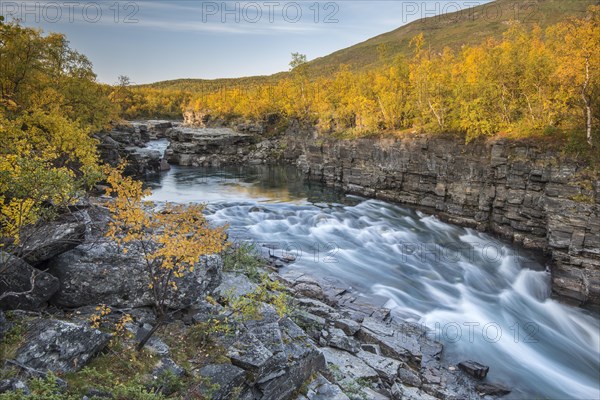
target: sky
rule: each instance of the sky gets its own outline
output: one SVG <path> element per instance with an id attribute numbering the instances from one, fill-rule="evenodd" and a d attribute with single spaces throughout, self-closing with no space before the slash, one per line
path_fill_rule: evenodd
<path id="1" fill-rule="evenodd" d="M 0 3 L 0 13 L 8 19 L 19 18 L 24 25 L 41 28 L 45 31 L 60 32 L 66 34 L 71 46 L 92 60 L 99 82 L 115 84 L 119 75 L 128 75 L 133 83 L 139 84 L 179 78 L 199 78 L 208 79 L 271 74 L 289 69 L 292 51 L 306 54 L 309 60 L 326 55 L 421 18 L 460 10 L 466 14 L 469 8 L 489 1 L 409 1 L 391 0 L 291 1 L 259 0 L 255 1 L 145 0 L 140 1 L 114 0 L 104 1 L 68 0 L 2 1 Z"/>

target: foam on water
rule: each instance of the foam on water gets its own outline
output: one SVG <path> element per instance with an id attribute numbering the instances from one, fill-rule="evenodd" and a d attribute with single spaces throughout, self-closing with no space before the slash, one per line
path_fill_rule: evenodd
<path id="1" fill-rule="evenodd" d="M 435 217 L 381 201 L 341 195 L 316 185 L 306 186 L 295 172 L 282 181 L 280 172 L 275 174 L 261 168 L 244 171 L 211 171 L 175 167 L 154 184 L 153 201 L 209 202 L 208 217 L 215 224 L 229 224 L 231 237 L 269 245 L 271 252 L 289 252 L 297 256 L 297 261 L 288 268 L 301 270 L 315 275 L 340 278 L 361 291 L 386 296 L 395 314 L 431 328 L 431 335 L 445 344 L 444 357 L 450 362 L 472 359 L 491 366 L 489 380 L 510 385 L 515 390 L 506 398 L 600 398 L 600 326 L 598 317 L 584 310 L 567 306 L 550 299 L 550 277 L 544 266 L 528 253 L 480 232 L 447 224 Z"/>

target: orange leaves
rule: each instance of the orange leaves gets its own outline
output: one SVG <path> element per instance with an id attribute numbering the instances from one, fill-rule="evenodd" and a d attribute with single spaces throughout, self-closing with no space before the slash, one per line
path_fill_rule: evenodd
<path id="1" fill-rule="evenodd" d="M 535 26 L 531 28 L 513 21 L 501 39 L 487 39 L 477 46 L 465 46 L 457 53 L 450 50 L 433 51 L 421 33 L 411 40 L 412 54 L 405 60 L 401 57 L 390 61 L 384 45 L 379 49 L 384 66 L 355 72 L 342 65 L 329 75 L 316 77 L 297 71 L 279 80 L 236 81 L 239 85 L 207 86 L 187 98 L 185 104 L 190 109 L 203 112 L 216 119 L 230 120 L 240 118 L 263 122 L 269 114 L 275 113 L 284 119 L 297 119 L 316 125 L 321 133 L 342 134 L 348 138 L 386 131 L 417 129 L 429 132 L 458 131 L 464 133 L 467 141 L 483 136 L 490 136 L 505 132 L 522 136 L 535 135 L 547 131 L 561 131 L 566 135 L 573 131 L 592 130 L 591 124 L 598 124 L 600 68 L 600 6 L 589 8 L 587 16 L 558 24 L 545 31 Z"/>
<path id="2" fill-rule="evenodd" d="M 153 292 L 158 312 L 163 314 L 165 305 L 173 294 L 178 290 L 177 281 L 193 271 L 202 256 L 221 252 L 227 245 L 225 227 L 212 228 L 203 215 L 205 206 L 195 204 L 185 205 L 165 204 L 159 211 L 143 199 L 151 192 L 143 189 L 142 183 L 131 178 L 122 176 L 122 167 L 115 169 L 107 169 L 107 178 L 110 188 L 107 192 L 116 196 L 108 206 L 113 216 L 106 235 L 125 247 L 124 251 L 134 249 L 142 255 L 146 262 L 146 269 L 150 279 L 150 288 Z"/>

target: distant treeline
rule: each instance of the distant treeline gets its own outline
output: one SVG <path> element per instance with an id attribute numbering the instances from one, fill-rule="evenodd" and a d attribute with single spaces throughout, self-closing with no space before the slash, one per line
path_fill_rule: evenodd
<path id="1" fill-rule="evenodd" d="M 459 132 L 469 141 L 480 136 L 505 135 L 520 137 L 534 136 L 571 137 L 590 144 L 596 141 L 600 109 L 600 7 L 592 6 L 582 18 L 572 18 L 543 30 L 538 27 L 527 29 L 517 22 L 512 23 L 501 39 L 489 39 L 476 46 L 464 46 L 459 52 L 447 48 L 441 51 L 433 51 L 420 34 L 412 39 L 412 57 L 399 56 L 376 69 L 363 72 L 353 72 L 343 65 L 332 76 L 310 78 L 305 65 L 299 66 L 277 80 L 258 79 L 236 82 L 232 80 L 196 82 L 187 90 L 164 90 L 147 87 L 128 88 L 128 99 L 122 113 L 128 118 L 148 116 L 178 116 L 182 110 L 192 110 L 225 119 L 265 120 L 269 115 L 277 114 L 284 119 L 294 118 L 313 123 L 324 133 L 356 137 L 373 134 L 414 130 L 430 132 Z"/>

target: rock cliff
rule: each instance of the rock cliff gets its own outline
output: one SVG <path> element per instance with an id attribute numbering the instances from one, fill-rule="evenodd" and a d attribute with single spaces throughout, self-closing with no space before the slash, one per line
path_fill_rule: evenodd
<path id="1" fill-rule="evenodd" d="M 538 144 L 502 139 L 466 144 L 461 139 L 449 136 L 412 135 L 408 137 L 385 139 L 377 138 L 346 140 L 319 137 L 311 128 L 292 124 L 284 135 L 269 140 L 257 135 L 241 134 L 227 128 L 228 136 L 215 137 L 211 129 L 171 130 L 171 147 L 168 153 L 169 162 L 184 165 L 213 165 L 280 162 L 296 163 L 310 179 L 320 181 L 352 193 L 413 206 L 436 215 L 449 222 L 497 234 L 526 248 L 539 250 L 549 256 L 554 294 L 576 304 L 600 304 L 600 181 L 597 174 L 571 158 L 561 156 L 560 152 Z"/>
<path id="2" fill-rule="evenodd" d="M 587 303 L 600 304 L 600 181 L 597 175 L 571 159 L 561 157 L 558 151 L 546 149 L 531 143 L 502 140 L 465 144 L 456 138 L 440 136 L 417 136 L 400 139 L 317 140 L 310 135 L 296 133 L 288 136 L 285 157 L 289 160 L 295 160 L 309 178 L 342 188 L 348 192 L 414 206 L 437 215 L 452 223 L 494 233 L 525 247 L 540 250 L 550 256 L 553 292 L 562 298 L 581 304 Z"/>

